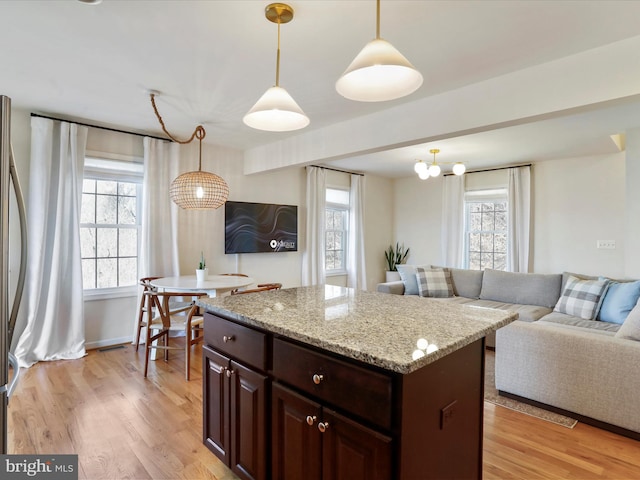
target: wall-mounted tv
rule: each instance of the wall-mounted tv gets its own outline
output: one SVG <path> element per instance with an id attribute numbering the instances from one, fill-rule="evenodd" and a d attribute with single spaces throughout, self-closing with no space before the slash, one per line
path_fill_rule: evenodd
<path id="1" fill-rule="evenodd" d="M 226 201 L 225 206 L 225 254 L 297 251 L 297 206 L 272 204 L 242 202 Z"/>

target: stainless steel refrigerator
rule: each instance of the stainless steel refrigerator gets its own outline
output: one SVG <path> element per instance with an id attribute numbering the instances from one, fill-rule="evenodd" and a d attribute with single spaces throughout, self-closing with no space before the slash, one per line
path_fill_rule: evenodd
<path id="1" fill-rule="evenodd" d="M 2 244 L 0 259 L 0 441 L 2 448 L 2 454 L 7 454 L 7 410 L 9 398 L 17 383 L 19 375 L 19 369 L 17 360 L 9 350 L 12 339 L 25 280 L 27 247 L 26 226 L 26 218 L 23 198 L 16 170 L 11 142 L 11 98 L 1 95 L 0 100 L 0 237 Z M 20 241 L 18 245 L 10 244 L 10 214 L 15 214 L 10 207 L 11 203 L 11 189 L 12 185 L 16 201 L 16 208 L 20 226 Z M 9 258 L 18 251 L 20 255 L 20 267 L 14 297 L 11 301 Z M 10 379 L 10 365 L 13 372 Z"/>

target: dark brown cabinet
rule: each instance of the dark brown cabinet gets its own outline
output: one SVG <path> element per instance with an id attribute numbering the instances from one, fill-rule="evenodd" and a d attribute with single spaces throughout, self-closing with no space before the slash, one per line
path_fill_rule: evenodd
<path id="1" fill-rule="evenodd" d="M 272 400 L 272 471 L 274 480 L 387 480 L 391 479 L 391 439 L 303 396 L 274 382 Z"/>
<path id="2" fill-rule="evenodd" d="M 416 370 L 404 374 L 375 367 L 280 335 L 206 312 L 204 324 L 205 345 L 203 351 L 204 443 L 242 479 L 307 480 L 389 480 L 478 479 L 482 477 L 482 429 L 484 362 L 484 339 L 480 339 Z"/>
<path id="3" fill-rule="evenodd" d="M 268 377 L 204 346 L 203 351 L 205 373 L 203 383 L 205 403 L 204 412 L 204 442 L 232 471 L 242 478 L 260 480 L 267 479 L 266 425 Z"/>

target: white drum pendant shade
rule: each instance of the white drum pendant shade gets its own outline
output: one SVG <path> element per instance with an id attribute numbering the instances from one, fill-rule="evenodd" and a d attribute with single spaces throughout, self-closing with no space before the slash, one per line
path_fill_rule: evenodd
<path id="1" fill-rule="evenodd" d="M 423 84 L 423 78 L 421 74 L 398 50 L 385 40 L 378 38 L 368 43 L 356 57 L 336 83 L 336 91 L 346 98 L 357 101 L 372 102 L 392 100 L 411 94 Z"/>
<path id="2" fill-rule="evenodd" d="M 243 122 L 247 125 L 253 128 L 268 131 L 275 131 L 279 132 L 297 130 L 305 127 L 310 123 L 309 119 L 295 101 L 284 88 L 277 86 L 273 86 L 266 91 L 243 118 Z"/>

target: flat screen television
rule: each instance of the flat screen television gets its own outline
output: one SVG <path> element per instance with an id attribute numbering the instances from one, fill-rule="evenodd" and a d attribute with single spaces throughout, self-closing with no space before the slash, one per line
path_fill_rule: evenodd
<path id="1" fill-rule="evenodd" d="M 225 254 L 272 252 L 288 252 L 297 251 L 297 206 L 272 204 L 242 202 L 226 201 L 225 206 Z"/>

